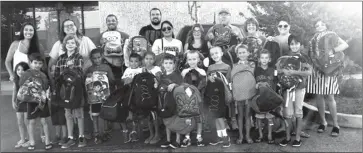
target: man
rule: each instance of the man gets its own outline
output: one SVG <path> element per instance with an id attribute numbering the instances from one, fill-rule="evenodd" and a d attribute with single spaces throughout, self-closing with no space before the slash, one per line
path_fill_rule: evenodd
<path id="1" fill-rule="evenodd" d="M 139 32 L 139 35 L 146 37 L 146 38 L 152 46 L 154 42 L 154 41 L 163 37 L 161 30 L 161 13 L 160 9 L 156 8 L 152 8 L 150 11 L 150 16 L 151 24 L 148 25 L 141 28 Z"/>

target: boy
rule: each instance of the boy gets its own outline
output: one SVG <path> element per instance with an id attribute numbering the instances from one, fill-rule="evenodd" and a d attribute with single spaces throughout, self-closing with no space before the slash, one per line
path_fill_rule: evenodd
<path id="1" fill-rule="evenodd" d="M 48 126 L 46 119 L 46 118 L 50 116 L 49 108 L 45 97 L 45 92 L 48 88 L 49 86 L 47 77 L 41 70 L 44 60 L 40 53 L 32 53 L 29 57 L 30 65 L 30 69 L 25 72 L 24 72 L 19 81 L 19 85 L 21 88 L 21 86 L 29 81 L 33 83 L 39 83 L 40 80 L 27 80 L 34 74 L 39 75 L 39 79 L 40 77 L 42 81 L 41 87 L 42 85 L 41 93 L 37 96 L 40 96 L 41 101 L 38 103 L 27 103 L 27 118 L 29 121 L 29 127 L 28 131 L 29 135 L 29 141 L 30 145 L 28 146 L 28 150 L 35 150 L 35 140 L 34 136 L 35 126 L 35 120 L 39 117 L 44 131 L 45 139 L 45 149 L 48 150 L 52 148 L 53 147 L 50 141 L 50 138 Z M 34 94 L 38 94 L 39 92 L 38 93 L 34 93 Z"/>
<path id="2" fill-rule="evenodd" d="M 259 57 L 259 63 L 254 72 L 257 84 L 256 85 L 257 90 L 259 86 L 259 85 L 264 82 L 268 83 L 269 86 L 275 91 L 276 91 L 276 81 L 275 70 L 272 68 L 268 66 L 268 65 L 271 60 L 270 52 L 268 50 L 264 49 L 260 52 Z M 273 115 L 269 113 L 263 114 L 256 113 L 255 118 L 256 116 L 259 132 L 259 138 L 255 141 L 258 142 L 258 143 L 262 141 L 263 137 L 261 121 L 263 119 L 267 119 L 268 121 L 268 143 L 273 145 L 274 141 L 272 137 L 272 127 L 273 123 L 272 119 L 275 117 Z"/>
<path id="3" fill-rule="evenodd" d="M 165 92 L 172 92 L 172 91 L 174 88 L 182 83 L 183 83 L 183 79 L 179 71 L 175 70 L 176 62 L 176 57 L 170 54 L 166 54 L 164 58 L 163 63 L 162 65 L 166 73 L 162 74 L 160 84 L 160 89 Z M 162 143 L 161 146 L 163 148 L 171 147 L 174 148 L 174 149 L 179 147 L 180 145 L 180 134 L 177 133 L 177 138 L 175 142 L 171 143 L 171 132 L 166 126 L 166 130 L 167 138 L 166 142 Z M 164 123 L 166 119 L 164 119 Z"/>
<path id="4" fill-rule="evenodd" d="M 90 58 L 92 62 L 92 66 L 87 69 L 85 73 L 86 77 L 88 75 L 92 75 L 92 73 L 98 71 L 96 72 L 106 73 L 109 83 L 109 90 L 113 89 L 111 88 L 114 82 L 114 76 L 112 71 L 109 65 L 102 63 L 103 59 L 103 54 L 101 48 L 97 48 L 92 50 L 90 54 Z M 102 141 L 106 141 L 109 137 L 105 131 L 104 132 L 104 139 L 102 139 L 100 134 L 99 131 L 99 119 L 98 117 L 101 110 L 101 107 L 102 103 L 97 103 L 95 104 L 90 104 L 90 114 L 93 119 L 93 125 L 95 140 L 93 141 L 97 144 L 102 143 Z M 101 102 L 104 102 L 104 98 L 108 98 L 106 97 L 102 97 L 105 96 L 100 90 L 103 84 L 99 81 L 93 83 L 94 90 L 98 90 L 99 97 Z M 107 128 L 107 121 L 104 121 L 104 130 L 108 129 Z"/>
<path id="5" fill-rule="evenodd" d="M 82 57 L 78 52 L 78 45 L 76 41 L 70 41 L 75 39 L 70 36 L 68 39 L 68 35 L 64 40 L 64 45 L 63 49 L 67 51 L 58 58 L 55 68 L 54 76 L 60 76 L 66 68 L 78 69 L 78 70 L 83 72 L 83 68 L 84 62 Z M 84 102 L 84 97 L 82 97 L 81 107 L 80 108 L 72 109 L 65 108 L 65 115 L 67 127 L 68 134 L 68 138 L 66 142 L 66 143 L 63 144 L 61 148 L 68 148 L 76 144 L 75 140 L 76 141 L 73 135 L 74 118 L 75 119 L 76 119 L 78 124 L 79 138 L 78 147 L 85 147 L 86 145 L 86 141 L 84 137 L 84 112 L 83 108 Z"/>
<path id="6" fill-rule="evenodd" d="M 300 38 L 291 34 L 288 38 L 288 44 L 291 51 L 292 52 L 288 54 L 292 56 L 297 56 L 301 62 L 301 70 L 293 70 L 281 69 L 278 62 L 276 65 L 278 73 L 284 73 L 284 75 L 293 75 L 300 76 L 302 81 L 299 83 L 295 89 L 291 89 L 291 92 L 288 92 L 288 90 L 283 90 L 283 95 L 286 100 L 287 106 L 283 107 L 284 116 L 288 121 L 289 125 L 292 125 L 292 117 L 295 116 L 296 120 L 296 139 L 293 141 L 292 146 L 297 147 L 301 146 L 301 141 L 300 136 L 302 136 L 302 123 L 303 111 L 302 111 L 304 96 L 305 96 L 306 82 L 307 77 L 312 74 L 312 67 L 306 62 L 308 61 L 301 53 L 301 46 L 302 42 Z M 290 133 L 292 126 L 287 126 L 286 127 L 286 138 L 280 142 L 280 146 L 286 146 L 291 140 Z M 296 96 L 288 95 L 292 93 Z M 289 100 L 285 97 L 290 97 Z M 291 97 L 295 97 L 295 99 L 291 98 Z"/>

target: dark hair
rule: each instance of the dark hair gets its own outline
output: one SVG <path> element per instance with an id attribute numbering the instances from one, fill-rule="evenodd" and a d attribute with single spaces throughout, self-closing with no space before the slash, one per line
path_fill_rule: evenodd
<path id="1" fill-rule="evenodd" d="M 117 19 L 116 15 L 112 14 L 109 14 L 106 18 L 106 20 L 107 22 L 107 18 L 111 17 L 115 17 L 116 21 L 118 21 L 118 17 Z"/>
<path id="2" fill-rule="evenodd" d="M 59 34 L 59 38 L 60 42 L 63 42 L 64 37 L 65 39 L 66 33 L 64 31 L 64 23 L 67 21 L 72 21 L 76 27 L 77 28 L 76 33 L 77 37 L 81 37 L 84 36 L 80 33 L 78 28 L 73 20 L 69 19 L 65 19 L 62 23 L 61 28 L 61 32 Z"/>
<path id="3" fill-rule="evenodd" d="M 176 57 L 174 55 L 167 53 L 166 53 L 163 59 L 163 63 L 165 60 L 172 60 L 174 63 L 175 65 L 176 61 Z"/>
<path id="4" fill-rule="evenodd" d="M 23 69 L 23 71 L 25 71 L 29 69 L 30 68 L 28 64 L 24 62 L 22 62 L 18 63 L 15 67 L 15 72 L 14 81 L 16 86 L 16 90 L 20 89 L 19 88 L 19 82 L 20 78 L 17 74 L 17 70 L 19 66 L 20 68 L 20 65 Z"/>
<path id="5" fill-rule="evenodd" d="M 91 60 L 92 56 L 93 55 L 97 53 L 101 53 L 99 54 L 103 55 L 103 51 L 102 48 L 98 47 L 96 48 L 91 50 L 90 54 L 89 52 L 89 57 Z"/>
<path id="6" fill-rule="evenodd" d="M 293 40 L 296 42 L 298 42 L 302 45 L 303 44 L 302 39 L 298 36 L 296 36 L 291 34 L 288 38 L 288 46 L 290 46 Z"/>
<path id="7" fill-rule="evenodd" d="M 162 16 L 161 10 L 158 8 L 152 8 L 149 13 L 150 17 L 151 15 L 151 11 L 156 10 L 158 10 L 159 11 L 161 16 Z"/>
<path id="8" fill-rule="evenodd" d="M 316 28 L 315 25 L 319 22 L 320 22 L 324 23 L 327 29 L 329 29 L 329 25 L 328 25 L 326 21 L 325 23 L 325 21 L 321 19 L 317 19 L 314 23 L 314 28 Z"/>
<path id="9" fill-rule="evenodd" d="M 139 54 L 135 53 L 131 53 L 129 59 L 134 58 L 136 58 L 140 61 L 142 61 L 142 58 Z"/>
<path id="10" fill-rule="evenodd" d="M 19 42 L 20 44 L 20 40 L 24 40 L 25 39 L 24 34 L 24 30 L 25 26 L 29 25 L 33 27 L 34 31 L 34 32 L 33 36 L 30 41 L 28 52 L 27 54 L 29 55 L 33 53 L 40 53 L 39 44 L 39 40 L 37 34 L 36 27 L 31 23 L 24 23 L 22 27 L 21 28 L 20 33 Z"/>
<path id="11" fill-rule="evenodd" d="M 63 40 L 62 45 L 62 49 L 66 52 L 67 52 L 66 43 L 69 39 L 70 40 L 74 39 L 75 43 L 76 43 L 76 47 L 75 52 L 79 52 L 79 48 L 80 44 L 79 43 L 73 35 L 70 35 L 66 36 Z"/>
<path id="12" fill-rule="evenodd" d="M 284 21 L 288 23 L 289 25 L 291 20 L 290 21 L 290 16 L 287 12 L 286 14 L 281 15 L 277 18 L 276 22 L 278 22 L 276 24 L 278 25 L 280 21 Z"/>
<path id="13" fill-rule="evenodd" d="M 253 24 L 256 26 L 256 31 L 260 30 L 259 29 L 259 25 L 258 21 L 254 18 L 249 18 L 245 21 L 244 26 L 245 33 L 246 32 L 248 32 L 247 27 L 247 25 L 252 23 Z"/>
<path id="14" fill-rule="evenodd" d="M 259 54 L 259 56 L 260 58 L 262 54 L 268 54 L 271 59 L 271 54 L 269 50 L 266 49 L 262 49 Z"/>
<path id="15" fill-rule="evenodd" d="M 44 60 L 43 56 L 39 53 L 33 53 L 28 56 L 30 62 L 33 62 L 35 60 L 36 61 L 40 61 L 44 62 Z"/>
<path id="16" fill-rule="evenodd" d="M 144 57 L 142 58 L 144 58 L 148 55 L 152 55 L 155 60 L 155 58 L 156 56 L 154 52 L 150 51 L 148 51 L 144 53 Z"/>
<path id="17" fill-rule="evenodd" d="M 167 20 L 166 20 L 161 23 L 161 27 L 162 29 L 164 24 L 168 24 L 173 28 L 174 28 L 171 22 Z M 174 33 L 173 31 L 172 36 L 172 38 L 175 38 Z"/>
<path id="18" fill-rule="evenodd" d="M 201 35 L 202 47 L 205 42 L 204 41 L 204 30 L 202 25 L 200 24 L 194 24 L 189 31 L 187 35 L 187 40 L 186 42 L 190 45 L 194 43 L 194 41 L 193 32 L 196 27 L 199 27 L 201 32 Z"/>

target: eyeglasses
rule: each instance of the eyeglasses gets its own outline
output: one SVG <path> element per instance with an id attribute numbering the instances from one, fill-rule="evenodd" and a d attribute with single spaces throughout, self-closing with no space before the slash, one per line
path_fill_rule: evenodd
<path id="1" fill-rule="evenodd" d="M 283 28 L 282 27 L 286 28 L 290 25 L 285 24 L 287 25 L 278 25 L 279 28 Z"/>
<path id="2" fill-rule="evenodd" d="M 164 27 L 163 29 L 162 27 L 162 31 L 166 32 L 164 31 L 168 30 L 169 30 L 169 31 L 173 28 L 169 27 Z"/>

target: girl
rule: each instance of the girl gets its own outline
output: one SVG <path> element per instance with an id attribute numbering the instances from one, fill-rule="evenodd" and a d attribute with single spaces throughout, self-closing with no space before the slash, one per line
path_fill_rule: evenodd
<path id="1" fill-rule="evenodd" d="M 148 121 L 148 125 L 150 133 L 150 136 L 143 142 L 146 144 L 155 144 L 161 140 L 159 130 L 159 125 L 157 116 L 155 111 L 153 111 L 152 110 L 151 115 Z M 162 73 L 161 68 L 158 66 L 154 66 L 155 60 L 155 54 L 152 52 L 146 52 L 144 58 L 144 63 L 145 67 L 144 70 L 156 76 L 157 80 L 155 80 L 155 88 L 157 88 L 158 84 L 157 82 L 160 80 L 160 77 Z"/>
<path id="2" fill-rule="evenodd" d="M 19 79 L 24 71 L 28 70 L 29 68 L 28 64 L 24 62 L 19 62 L 15 67 L 15 72 L 13 88 L 12 104 L 13 108 L 16 112 L 17 119 L 20 137 L 21 138 L 17 143 L 15 146 L 15 148 L 26 147 L 28 147 L 29 143 L 25 138 L 26 138 L 25 131 L 27 127 L 28 129 L 27 110 L 27 103 L 20 103 L 19 105 L 17 98 L 16 98 L 18 90 L 19 90 Z"/>
<path id="3" fill-rule="evenodd" d="M 231 70 L 230 66 L 223 62 L 222 60 L 223 52 L 221 47 L 215 46 L 217 47 L 212 47 L 210 50 L 210 55 L 213 60 L 214 60 L 215 64 L 210 65 L 207 72 L 209 81 L 214 82 L 215 76 L 215 72 L 220 72 L 224 75 L 229 79 L 230 77 Z M 216 145 L 220 143 L 223 143 L 223 147 L 230 147 L 230 138 L 227 133 L 226 128 L 225 119 L 225 110 L 226 110 L 224 101 L 220 101 L 218 102 L 222 105 L 217 105 L 220 107 L 219 110 L 218 114 L 215 114 L 216 120 L 215 118 L 215 123 L 217 131 L 218 139 L 214 142 L 209 143 L 212 145 Z"/>
<path id="4" fill-rule="evenodd" d="M 242 101 L 236 101 L 237 105 L 238 115 L 239 138 L 237 141 L 238 144 L 241 144 L 243 140 L 243 119 L 245 119 L 245 123 L 246 137 L 247 143 L 253 143 L 253 142 L 250 136 L 250 124 L 251 124 L 249 104 L 249 100 L 244 100 Z M 249 52 L 248 51 L 248 47 L 245 45 L 240 45 L 236 47 L 236 53 L 239 59 L 238 63 L 234 65 L 231 74 L 232 76 L 237 70 L 237 66 L 249 71 L 254 72 L 255 63 L 247 60 L 251 53 Z M 254 95 L 247 95 L 251 93 L 242 93 L 240 94 L 245 94 L 244 97 L 251 97 Z M 255 88 L 255 86 L 251 86 L 251 88 Z"/>

